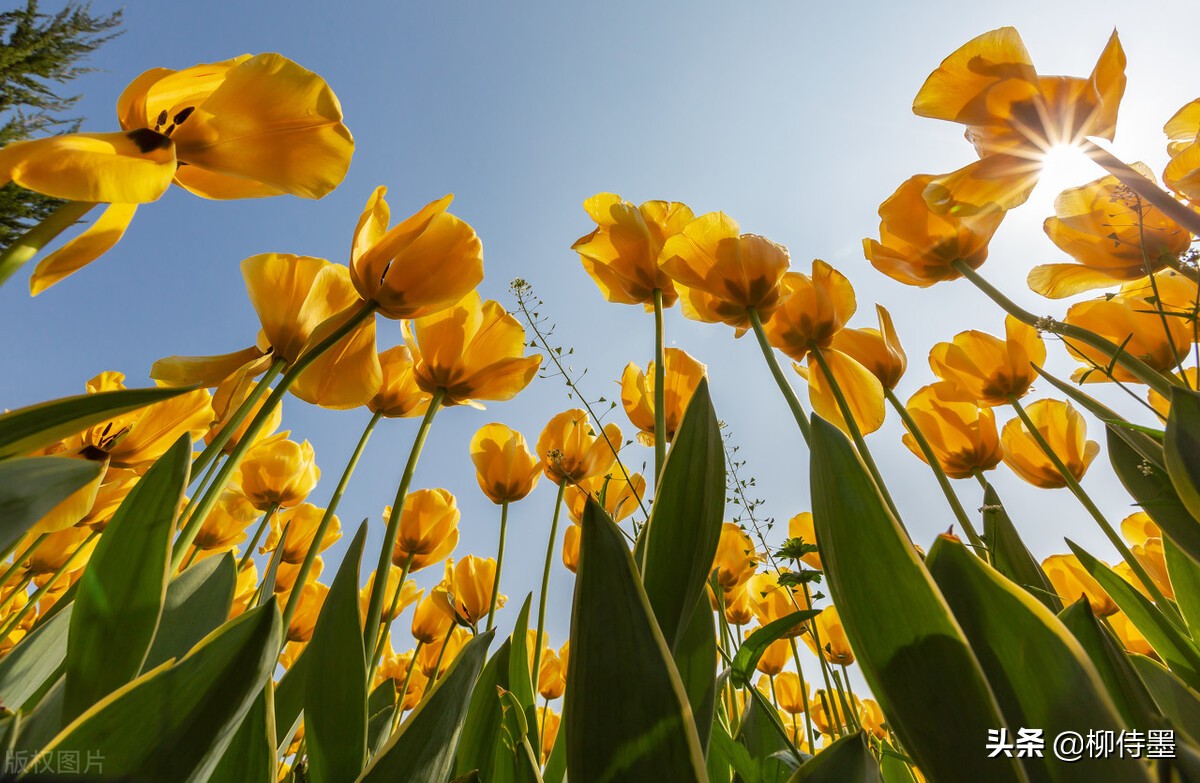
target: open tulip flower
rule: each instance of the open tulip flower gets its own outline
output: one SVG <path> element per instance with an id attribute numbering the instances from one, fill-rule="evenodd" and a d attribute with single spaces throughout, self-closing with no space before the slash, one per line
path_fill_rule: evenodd
<path id="1" fill-rule="evenodd" d="M 414 638 L 424 646 L 435 644 L 445 637 L 455 623 L 455 616 L 450 613 L 448 603 L 434 595 L 433 590 L 417 601 L 411 624 L 411 632 Z"/>
<path id="2" fill-rule="evenodd" d="M 1077 481 L 1081 479 L 1099 450 L 1099 443 L 1086 440 L 1086 420 L 1069 402 L 1046 399 L 1035 401 L 1026 407 L 1027 414 L 1041 435 Z M 1005 425 L 1001 434 L 1004 462 L 1019 476 L 1035 486 L 1043 488 L 1060 488 L 1067 485 L 1066 480 L 1020 419 L 1014 418 Z"/>
<path id="3" fill-rule="evenodd" d="M 620 427 L 614 423 L 604 424 L 602 436 L 593 430 L 587 413 L 582 409 L 571 409 L 553 416 L 539 436 L 536 447 L 545 475 L 556 484 L 566 482 L 578 482 L 593 476 L 602 475 L 611 470 L 616 460 L 615 450 L 621 448 L 622 438 Z"/>
<path id="4" fill-rule="evenodd" d="M 774 684 L 775 688 L 775 694 L 781 710 L 790 715 L 797 715 L 805 712 L 808 705 L 805 704 L 803 694 L 809 690 L 802 685 L 800 678 L 795 672 L 782 672 L 776 676 Z"/>
<path id="5" fill-rule="evenodd" d="M 732 522 L 723 522 L 713 565 L 718 585 L 727 593 L 738 589 L 745 585 L 755 573 L 761 557 L 757 551 L 752 538 L 737 524 Z"/>
<path id="6" fill-rule="evenodd" d="M 1011 399 L 1024 396 L 1037 377 L 1033 365 L 1041 366 L 1046 360 L 1045 345 L 1037 330 L 1008 315 L 1005 320 L 1005 338 L 1001 339 L 986 333 L 974 330 L 957 334 L 951 342 L 937 343 L 930 352 L 929 363 L 935 375 L 952 386 L 963 399 L 972 401 L 984 408 L 1007 404 Z"/>
<path id="7" fill-rule="evenodd" d="M 1164 171 L 1163 179 L 1167 186 L 1180 195 L 1192 202 L 1200 202 L 1200 99 L 1196 99 L 1185 105 L 1170 118 L 1164 127 L 1168 140 L 1167 151 L 1171 158 Z"/>
<path id="8" fill-rule="evenodd" d="M 379 390 L 367 405 L 370 410 L 388 418 L 400 418 L 425 415 L 431 396 L 418 386 L 414 371 L 414 365 L 411 352 L 406 345 L 398 345 L 379 353 L 379 359 L 382 371 L 382 380 Z"/>
<path id="9" fill-rule="evenodd" d="M 975 402 L 963 401 L 953 384 L 940 382 L 923 387 L 910 398 L 905 407 L 917 426 L 928 442 L 945 474 L 952 478 L 968 478 L 977 471 L 988 470 L 996 466 L 1002 459 L 1002 451 L 993 411 L 989 408 L 979 408 Z M 912 435 L 906 432 L 901 439 L 912 452 L 925 461 L 925 456 Z"/>
<path id="10" fill-rule="evenodd" d="M 289 530 L 280 555 L 282 562 L 294 565 L 302 563 L 308 550 L 312 544 L 326 510 L 309 503 L 302 503 L 292 508 L 284 509 L 272 516 L 270 529 L 266 542 L 260 549 L 261 553 L 275 552 L 279 546 L 284 528 Z M 338 517 L 333 515 L 322 539 L 317 545 L 317 552 L 322 552 L 342 537 L 342 533 Z"/>
<path id="11" fill-rule="evenodd" d="M 702 379 L 706 377 L 706 367 L 680 348 L 665 348 L 665 419 L 666 441 L 672 441 L 682 419 L 692 395 Z M 655 394 L 654 382 L 655 364 L 652 360 L 645 371 L 632 361 L 627 365 L 621 377 L 621 396 L 624 409 L 631 422 L 639 430 L 637 437 L 641 445 L 654 446 L 655 414 L 654 406 Z"/>
<path id="12" fill-rule="evenodd" d="M 1069 605 L 1083 597 L 1087 599 L 1094 614 L 1102 617 L 1111 615 L 1119 611 L 1116 604 L 1073 554 L 1061 554 L 1048 557 L 1042 563 L 1042 568 L 1054 589 L 1065 604 Z"/>
<path id="13" fill-rule="evenodd" d="M 1008 209 L 1023 203 L 1036 184 L 1046 154 L 1056 147 L 1078 145 L 1090 136 L 1113 140 L 1119 104 L 1125 90 L 1125 55 L 1114 30 L 1089 78 L 1039 76 L 1016 29 L 1006 26 L 976 37 L 951 54 L 928 78 L 913 101 L 914 114 L 967 125 L 966 134 L 981 159 L 951 174 L 933 179 L 926 188 L 925 197 L 937 211 L 967 213 L 998 208 Z"/>
<path id="14" fill-rule="evenodd" d="M 493 503 L 500 504 L 521 500 L 533 490 L 541 475 L 542 467 L 536 455 L 530 452 L 524 436 L 519 432 L 501 423 L 490 423 L 480 428 L 472 438 L 470 446 L 471 458 L 476 470 L 476 477 L 482 491 Z"/>
<path id="15" fill-rule="evenodd" d="M 876 304 L 879 328 L 844 328 L 837 332 L 831 343 L 831 348 L 853 359 L 874 375 L 884 389 L 894 389 L 907 370 L 907 358 L 899 339 L 889 312 L 882 305 Z"/>
<path id="16" fill-rule="evenodd" d="M 415 581 L 407 578 L 403 585 L 398 584 L 403 569 L 394 565 L 389 564 L 385 587 L 385 595 L 389 597 L 388 605 L 384 609 L 381 619 L 381 623 L 389 623 L 396 619 L 403 611 L 407 607 L 421 600 L 424 590 L 418 587 Z M 375 572 L 372 572 L 359 595 L 360 612 L 365 618 L 375 579 Z M 396 594 L 398 587 L 400 591 L 393 613 L 390 603 L 390 597 Z"/>
<path id="17" fill-rule="evenodd" d="M 589 497 L 594 499 L 614 521 L 619 523 L 629 517 L 637 511 L 646 495 L 646 480 L 641 473 L 632 473 L 627 480 L 619 472 L 614 475 L 595 475 L 567 485 L 564 492 L 564 496 L 571 522 L 577 525 L 582 523 L 582 517 Z"/>
<path id="18" fill-rule="evenodd" d="M 457 621 L 473 627 L 489 613 L 492 601 L 492 590 L 497 565 L 495 559 L 467 555 L 456 563 L 452 558 L 445 561 L 445 575 L 441 584 L 430 593 Z M 497 601 L 498 608 L 506 603 L 506 596 L 499 595 Z"/>
<path id="19" fill-rule="evenodd" d="M 746 589 L 753 614 L 760 624 L 766 625 L 794 613 L 806 605 L 798 588 L 780 583 L 780 578 L 783 572 L 776 570 L 755 572 L 746 583 Z M 802 622 L 783 635 L 791 637 L 797 636 L 807 628 L 807 624 Z"/>
<path id="20" fill-rule="evenodd" d="M 446 489 L 422 489 L 407 493 L 399 520 L 399 531 L 392 557 L 395 565 L 402 567 L 411 558 L 410 572 L 414 572 L 439 562 L 452 553 L 459 540 L 458 524 L 461 514 L 457 506 L 455 497 Z M 384 510 L 384 521 L 390 519 L 392 510 L 390 506 Z"/>
<path id="21" fill-rule="evenodd" d="M 91 262 L 117 244 L 139 205 L 157 200 L 173 182 L 206 199 L 238 199 L 290 194 L 319 199 L 334 189 L 345 176 L 354 147 L 352 136 L 343 123 L 339 100 L 322 78 L 279 54 L 267 53 L 196 66 L 179 71 L 155 67 L 136 78 L 121 95 L 116 106 L 122 132 L 69 134 L 11 144 L 0 150 L 0 185 L 11 181 L 26 188 L 88 208 L 98 202 L 110 205 L 86 232 L 40 262 L 30 282 L 35 295 Z"/>
<path id="22" fill-rule="evenodd" d="M 599 193 L 584 201 L 584 209 L 598 226 L 594 231 L 577 240 L 572 246 L 579 254 L 584 267 L 607 301 L 626 304 L 642 304 L 648 310 L 653 309 L 655 289 L 661 290 L 664 307 L 670 307 L 678 298 L 671 279 L 661 269 L 662 252 L 667 239 L 679 233 L 693 218 L 693 212 L 683 203 L 650 200 L 639 207 L 611 193 Z"/>

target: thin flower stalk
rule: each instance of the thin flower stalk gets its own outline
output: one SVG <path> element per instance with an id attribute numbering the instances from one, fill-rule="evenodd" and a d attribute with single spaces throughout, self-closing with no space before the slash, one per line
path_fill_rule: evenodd
<path id="1" fill-rule="evenodd" d="M 566 484 L 565 480 L 559 484 L 552 519 L 552 525 L 547 548 L 539 597 L 537 628 L 535 636 L 534 658 L 532 667 L 533 677 L 537 677 L 539 672 L 545 635 L 545 614 L 549 580 L 553 559 L 556 551 L 555 544 Z"/>
<path id="2" fill-rule="evenodd" d="M 412 564 L 415 558 L 415 553 L 410 553 L 406 559 L 396 589 L 393 593 L 389 602 L 388 617 L 394 618 L 402 596 L 404 584 L 411 569 Z M 368 682 L 372 682 L 376 671 L 389 642 L 391 623 L 390 621 L 387 626 L 380 635 L 379 640 L 374 649 L 372 660 L 368 672 Z"/>
<path id="3" fill-rule="evenodd" d="M 64 231 L 79 220 L 97 204 L 93 202 L 68 201 L 16 240 L 0 254 L 0 287 L 25 264 L 32 259 L 48 244 Z"/>
<path id="4" fill-rule="evenodd" d="M 1194 235 L 1200 235 L 1200 215 L 1192 210 L 1127 164 L 1089 140 L 1085 140 L 1080 144 L 1085 154 L 1137 195 Z"/>
<path id="5" fill-rule="evenodd" d="M 76 561 L 81 553 L 86 551 L 89 544 L 100 535 L 101 531 L 93 530 L 67 559 L 34 593 L 18 611 L 14 613 L 0 630 L 0 639 L 7 638 L 20 623 L 28 613 L 36 607 L 43 596 L 47 594 L 61 576 L 69 570 Z M 16 590 L 10 595 L 10 599 L 16 595 Z M 19 589 L 24 590 L 24 584 Z"/>
<path id="6" fill-rule="evenodd" d="M 47 538 L 50 533 L 43 533 L 38 536 L 18 555 L 17 555 L 0 576 L 0 585 L 6 584 L 13 571 L 23 562 L 30 558 Z"/>
<path id="7" fill-rule="evenodd" d="M 270 391 L 270 385 L 286 368 L 286 362 L 282 359 L 276 359 L 269 366 L 250 393 L 192 464 L 192 475 L 198 475 L 217 461 L 224 447 L 233 436 L 246 418 L 254 409 L 255 405 Z"/>
<path id="8" fill-rule="evenodd" d="M 761 319 L 756 309 L 748 308 L 747 314 L 758 342 L 768 366 L 774 379 L 785 399 L 792 413 L 806 443 L 809 443 L 809 436 L 810 424 L 806 413 L 794 390 L 788 382 L 775 356 L 773 347 L 769 343 L 764 332 Z"/>
<path id="9" fill-rule="evenodd" d="M 237 565 L 237 570 L 239 573 L 243 571 L 247 568 L 251 561 L 254 550 L 271 521 L 279 506 L 279 503 L 272 503 L 266 510 L 244 552 Z"/>
<path id="10" fill-rule="evenodd" d="M 655 288 L 654 293 L 655 346 L 655 372 L 654 376 L 655 396 L 654 424 L 655 428 L 655 485 L 656 489 L 666 456 L 665 368 L 666 362 L 664 346 L 665 333 L 664 324 L 663 292 L 661 288 Z"/>
<path id="11" fill-rule="evenodd" d="M 492 630 L 494 623 L 494 617 L 499 596 L 501 575 L 503 563 L 508 516 L 509 502 L 505 501 L 501 506 L 501 513 L 500 530 L 495 573 L 492 589 L 492 595 L 487 620 L 486 630 Z"/>

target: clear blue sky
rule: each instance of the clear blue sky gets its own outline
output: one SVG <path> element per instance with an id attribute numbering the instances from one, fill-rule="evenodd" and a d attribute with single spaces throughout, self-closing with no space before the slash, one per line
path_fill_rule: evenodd
<path id="1" fill-rule="evenodd" d="M 385 183 L 397 218 L 450 191 L 457 195 L 453 210 L 476 227 L 486 247 L 483 293 L 509 306 L 508 281 L 521 276 L 536 286 L 561 345 L 573 347 L 590 396 L 617 397 L 616 379 L 627 361 L 647 362 L 652 352 L 652 322 L 640 309 L 605 304 L 569 246 L 592 227 L 580 203 L 594 192 L 612 190 L 636 202 L 659 197 L 687 202 L 698 213 L 722 209 L 751 231 L 788 245 L 801 271 L 817 256 L 843 270 L 858 288 L 859 326 L 873 325 L 873 301 L 890 307 L 911 360 L 900 397 L 933 380 L 924 360 L 931 345 L 969 327 L 999 333 L 1004 316 L 964 282 L 911 290 L 877 274 L 861 256 L 861 239 L 877 232 L 877 204 L 913 172 L 947 172 L 973 159 L 959 127 L 913 117 L 910 102 L 925 77 L 954 47 L 1004 23 L 1018 26 L 1041 73 L 1086 75 L 1115 25 L 1131 61 L 1115 151 L 1160 170 L 1165 157 L 1161 125 L 1180 105 L 1198 96 L 1194 54 L 1178 33 L 1200 24 L 1200 7 L 1193 3 L 1126 3 L 591 3 L 212 2 L 201 4 L 95 1 L 95 12 L 125 7 L 127 32 L 101 50 L 91 63 L 100 70 L 76 82 L 85 130 L 114 130 L 116 95 L 139 72 L 157 66 L 180 68 L 250 52 L 279 51 L 324 76 L 339 96 L 358 146 L 348 178 L 320 203 L 285 197 L 256 201 L 206 202 L 177 189 L 140 211 L 122 243 L 99 262 L 34 300 L 27 295 L 25 272 L 1 290 L 0 407 L 14 407 L 79 392 L 92 374 L 116 368 L 140 385 L 156 357 L 218 353 L 250 345 L 258 328 L 237 267 L 241 258 L 264 251 L 296 252 L 344 262 L 357 216 L 374 186 Z M 807 507 L 807 457 L 755 345 L 724 327 L 686 322 L 677 310 L 667 313 L 668 339 L 708 364 L 719 417 L 726 420 L 770 513 L 782 521 Z M 518 400 L 479 411 L 455 408 L 439 415 L 414 486 L 448 487 L 463 507 L 463 539 L 456 554 L 494 555 L 498 513 L 477 489 L 466 449 L 472 432 L 487 421 L 509 422 L 533 441 L 549 416 L 572 405 L 558 380 L 537 380 Z M 1113 553 L 1069 493 L 1029 488 L 1001 467 L 995 479 L 1023 535 L 1039 557 L 1064 550 L 1067 535 L 1112 560 Z M 983 272 L 1035 311 L 1062 315 L 1067 303 L 1040 301 L 1022 283 L 1031 265 L 1062 259 L 1040 230 L 1056 188 L 1047 182 L 1002 227 Z M 909 527 L 924 545 L 953 522 L 929 471 L 902 446 L 895 416 L 870 440 Z M 340 511 L 345 529 L 370 516 L 372 550 L 382 538 L 381 510 L 391 500 L 415 427 L 414 421 L 387 421 L 378 429 Z M 311 500 L 325 502 L 368 415 L 318 410 L 292 398 L 285 403 L 285 426 L 314 443 L 324 478 Z M 513 510 L 510 556 L 503 588 L 514 603 L 537 588 L 554 492 L 547 483 Z M 1084 483 L 1115 523 L 1132 510 L 1101 456 Z M 556 556 L 549 634 L 555 647 L 566 638 L 572 579 Z M 380 321 L 381 348 L 401 339 L 395 322 Z M 960 492 L 968 509 L 980 505 L 976 486 L 963 482 Z M 1051 366 L 1065 374 L 1073 365 L 1053 344 Z M 626 458 L 635 466 L 653 456 L 635 445 Z M 424 586 L 441 577 L 431 569 L 419 575 Z M 1087 170 L 1065 187 L 1100 175 Z M 610 419 L 633 431 L 619 410 Z"/>

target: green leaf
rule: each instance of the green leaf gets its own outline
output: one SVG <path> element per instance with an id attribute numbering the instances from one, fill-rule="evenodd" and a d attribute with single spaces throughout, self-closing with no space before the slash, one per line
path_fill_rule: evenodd
<path id="1" fill-rule="evenodd" d="M 68 606 L 54 618 L 39 627 L 12 649 L 0 662 L 0 703 L 11 709 L 29 710 L 27 702 L 39 693 L 49 680 L 57 677 L 65 657 L 72 607 Z"/>
<path id="2" fill-rule="evenodd" d="M 273 599 L 264 607 L 253 609 L 224 625 L 174 666 L 165 665 L 145 674 L 112 693 L 81 715 L 40 751 L 40 759 L 54 760 L 56 753 L 75 752 L 83 759 L 91 753 L 103 758 L 105 779 L 152 780 L 161 783 L 207 780 L 273 671 L 282 631 L 279 612 Z M 36 770 L 37 759 L 30 763 Z"/>
<path id="3" fill-rule="evenodd" d="M 359 576 L 361 556 L 367 533 L 367 523 L 364 519 L 344 556 L 316 622 L 312 638 L 306 649 L 308 676 L 304 694 L 305 739 L 308 747 L 309 769 L 314 783 L 350 783 L 358 777 L 366 761 L 367 745 L 367 666 L 359 604 Z"/>
<path id="4" fill-rule="evenodd" d="M 511 649 L 508 660 L 508 669 L 504 686 L 505 690 L 511 691 L 514 697 L 523 707 L 526 723 L 537 726 L 537 698 L 530 668 L 531 657 L 528 650 L 528 623 L 532 598 L 532 594 L 528 594 L 516 621 L 511 638 Z M 537 732 L 529 739 L 535 750 L 540 753 Z"/>
<path id="5" fill-rule="evenodd" d="M 1130 659 L 1134 667 L 1146 685 L 1159 708 L 1177 730 L 1184 732 L 1193 743 L 1200 742 L 1200 696 L 1195 689 L 1190 688 L 1171 672 L 1156 661 L 1143 655 L 1131 654 Z"/>
<path id="6" fill-rule="evenodd" d="M 861 730 L 840 738 L 827 747 L 805 764 L 790 778 L 789 783 L 881 783 L 879 766 L 871 752 Z"/>
<path id="7" fill-rule="evenodd" d="M 392 721 L 397 704 L 397 693 L 395 681 L 389 677 L 373 690 L 368 699 L 368 754 L 373 755 L 379 751 L 390 736 Z"/>
<path id="8" fill-rule="evenodd" d="M 1169 579 L 1177 605 L 1184 618 L 1193 639 L 1200 639 L 1200 565 L 1188 556 L 1169 538 L 1163 538 L 1164 555 Z"/>
<path id="9" fill-rule="evenodd" d="M 122 390 L 81 395 L 54 400 L 0 414 L 0 459 L 23 455 L 52 444 L 87 428 L 125 413 L 193 391 L 195 387 L 183 387 L 173 388 L 156 388 Z"/>
<path id="10" fill-rule="evenodd" d="M 739 688 L 751 687 L 758 662 L 762 655 L 772 643 L 785 636 L 799 624 L 820 614 L 822 610 L 801 610 L 790 614 L 755 630 L 743 643 L 736 653 L 731 668 L 731 675 L 734 685 Z"/>
<path id="11" fill-rule="evenodd" d="M 783 725 L 777 712 L 773 709 L 764 709 L 760 701 L 749 694 L 746 707 L 743 711 L 736 738 L 738 744 L 745 747 L 755 766 L 754 778 L 762 783 L 785 783 L 792 773 L 782 768 L 778 763 L 769 763 L 770 757 L 781 751 L 791 752 L 782 735 L 787 730 Z M 734 780 L 740 783 L 750 783 L 740 770 Z"/>
<path id="12" fill-rule="evenodd" d="M 758 762 L 744 745 L 732 739 L 721 722 L 715 722 L 712 731 L 708 770 L 713 771 L 713 759 L 718 759 L 725 768 L 736 773 L 741 783 L 762 783 Z M 723 779 L 727 783 L 730 779 L 727 771 Z"/>
<path id="13" fill-rule="evenodd" d="M 566 778 L 566 742 L 564 736 L 564 729 L 560 723 L 559 732 L 553 744 L 542 773 L 544 783 L 563 783 Z"/>
<path id="14" fill-rule="evenodd" d="M 975 652 L 1004 715 L 1016 726 L 1040 728 L 1048 738 L 1072 731 L 1087 737 L 1088 730 L 1121 731 L 1124 727 L 1095 667 L 1090 663 L 1082 646 L 1045 606 L 968 551 L 957 539 L 943 535 L 936 540 L 925 562 Z M 1037 758 L 1024 759 L 1029 780 L 1062 783 L 1090 783 L 1102 776 L 1105 781 L 1149 781 L 1139 761 L 1131 758 L 1085 758 L 1069 765 Z"/>
<path id="15" fill-rule="evenodd" d="M 208 783 L 243 783 L 247 781 L 261 781 L 268 783 L 277 780 L 276 751 L 274 740 L 276 732 L 273 705 L 273 689 L 269 679 L 267 685 L 261 690 L 224 753 Z"/>
<path id="16" fill-rule="evenodd" d="M 1165 431 L 1164 449 L 1167 470 L 1175 490 L 1193 517 L 1200 520 L 1200 394 L 1178 387 L 1171 387 L 1171 405 Z"/>
<path id="17" fill-rule="evenodd" d="M 294 660 L 275 686 L 274 705 L 277 732 L 276 737 L 277 749 L 282 751 L 291 740 L 293 727 L 296 726 L 304 705 L 307 676 L 308 658 L 306 650 L 302 650 L 298 657 Z"/>
<path id="18" fill-rule="evenodd" d="M 6 550 L 61 502 L 94 480 L 104 468 L 103 463 L 86 460 L 58 457 L 22 457 L 0 462 L 0 550 Z"/>
<path id="19" fill-rule="evenodd" d="M 693 718 L 682 683 L 631 556 L 616 525 L 594 501 L 589 498 L 582 518 L 580 555 L 573 601 L 567 683 L 562 723 L 567 745 L 567 775 L 571 783 L 608 783 L 626 780 L 689 782 L 706 780 L 705 767 Z"/>
<path id="20" fill-rule="evenodd" d="M 137 675 L 147 657 L 162 612 L 169 575 L 171 537 L 188 477 L 191 455 L 190 438 L 185 434 L 170 447 L 128 494 L 101 536 L 81 578 L 75 599 L 67 650 L 64 718 L 71 719 Z"/>
<path id="21" fill-rule="evenodd" d="M 168 585 L 162 613 L 152 645 L 143 669 L 152 668 L 172 658 L 180 658 L 202 639 L 225 622 L 229 615 L 236 587 L 236 566 L 231 552 L 222 555 L 205 558 L 176 576 Z"/>
<path id="22" fill-rule="evenodd" d="M 474 688 L 456 753 L 454 769 L 455 774 L 462 775 L 472 770 L 492 770 L 500 741 L 502 713 L 497 689 L 507 689 L 509 664 L 514 636 L 504 641 L 482 669 Z"/>
<path id="23" fill-rule="evenodd" d="M 711 570 L 720 535 L 725 505 L 725 457 L 720 430 L 712 405 L 706 380 L 702 380 L 693 394 L 663 466 L 646 534 L 643 584 L 663 636 L 671 650 L 675 649 L 690 620 Z"/>
<path id="24" fill-rule="evenodd" d="M 1007 726 L 977 660 L 954 617 L 902 528 L 886 508 L 871 478 L 846 436 L 831 423 L 814 415 L 812 431 L 811 483 L 815 526 L 827 582 L 864 677 L 902 743 L 933 781 L 1024 781 L 1017 759 L 988 759 L 981 746 L 990 730 Z"/>
<path id="25" fill-rule="evenodd" d="M 1131 623 L 1143 634 L 1150 645 L 1176 674 L 1193 687 L 1200 687 L 1200 654 L 1189 638 L 1151 602 L 1143 596 L 1128 582 L 1084 550 L 1068 539 L 1068 544 L 1086 570 L 1100 585 L 1126 615 Z"/>
<path id="26" fill-rule="evenodd" d="M 1049 610 L 1054 613 L 1062 611 L 1062 603 L 1040 565 L 1024 544 L 990 482 L 986 487 L 984 495 L 984 538 L 987 542 L 993 560 L 992 565 L 1005 577 L 1023 587 Z"/>
<path id="27" fill-rule="evenodd" d="M 1194 559 L 1200 562 L 1200 523 L 1189 512 L 1177 494 L 1165 469 L 1154 466 L 1135 451 L 1109 427 L 1107 441 L 1110 461 L 1120 481 L 1136 502 L 1162 530 L 1165 536 L 1170 538 Z"/>
<path id="28" fill-rule="evenodd" d="M 360 783 L 424 783 L 450 778 L 456 748 L 475 683 L 483 666 L 489 644 L 494 636 L 494 630 L 481 633 L 464 646 L 446 673 L 403 722 L 397 732 L 371 761 L 359 779 Z"/>
<path id="29" fill-rule="evenodd" d="M 907 763 L 895 755 L 895 750 L 886 745 L 880 760 L 880 772 L 884 783 L 918 783 Z"/>
<path id="30" fill-rule="evenodd" d="M 693 614 L 677 644 L 674 653 L 674 660 L 686 693 L 695 721 L 696 729 L 702 752 L 707 752 L 709 736 L 715 713 L 717 648 L 714 615 L 706 592 L 702 591 L 697 601 Z"/>

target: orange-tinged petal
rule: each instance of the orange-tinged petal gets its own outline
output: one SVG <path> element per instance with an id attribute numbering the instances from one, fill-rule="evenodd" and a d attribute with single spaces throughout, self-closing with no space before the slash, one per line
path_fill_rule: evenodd
<path id="1" fill-rule="evenodd" d="M 275 253 L 265 253 L 245 259 L 241 265 L 251 303 L 258 315 L 268 342 L 278 356 L 290 363 L 298 358 L 314 327 L 351 303 L 346 289 L 337 290 L 338 272 L 323 272 L 333 264 L 323 259 Z M 312 295 L 318 279 L 323 279 L 319 296 Z M 325 293 L 331 301 L 321 301 Z"/>
<path id="2" fill-rule="evenodd" d="M 90 482 L 72 493 L 55 506 L 28 530 L 28 534 L 32 536 L 58 532 L 77 524 L 87 516 L 93 507 L 108 470 L 107 459 L 105 463 Z"/>
<path id="3" fill-rule="evenodd" d="M 1042 168 L 1042 159 L 1036 155 L 1023 156 L 1019 155 L 995 154 L 971 163 L 953 172 L 933 178 L 925 189 L 924 196 L 931 209 L 940 214 L 971 216 L 1008 210 L 1025 203 L 1037 182 Z"/>
<path id="4" fill-rule="evenodd" d="M 249 179 L 241 178 L 213 171 L 196 166 L 184 165 L 176 171 L 174 182 L 194 195 L 211 200 L 228 200 L 270 197 L 284 194 L 288 192 L 282 188 Z"/>
<path id="5" fill-rule="evenodd" d="M 987 125 L 1005 119 L 1009 114 L 1012 103 L 1033 97 L 1038 91 L 1037 76 L 1026 48 L 1015 28 L 1003 27 L 972 39 L 946 58 L 921 87 L 913 103 L 913 113 L 921 116 L 973 125 Z"/>
<path id="6" fill-rule="evenodd" d="M 883 387 L 874 374 L 853 358 L 836 350 L 825 350 L 823 355 L 830 368 L 834 381 L 842 392 L 856 424 L 864 435 L 877 431 L 884 421 L 886 411 Z M 848 427 L 826 376 L 821 367 L 814 361 L 810 360 L 808 376 L 810 399 L 817 413 L 843 430 L 848 432 Z"/>
<path id="7" fill-rule="evenodd" d="M 36 295 L 94 261 L 113 247 L 123 236 L 136 211 L 137 204 L 110 204 L 90 227 L 58 250 L 40 261 L 36 267 L 30 279 L 31 294 Z"/>
<path id="8" fill-rule="evenodd" d="M 1171 159 L 1163 171 L 1163 180 L 1170 189 L 1193 202 L 1200 201 L 1200 139 L 1179 150 Z"/>
<path id="9" fill-rule="evenodd" d="M 176 169 L 175 147 L 169 138 L 148 130 L 90 134 L 77 133 L 13 143 L 0 149 L 0 185 L 11 181 L 25 188 L 57 198 L 74 201 L 131 204 L 152 202 L 158 199 L 169 186 Z"/>
<path id="10" fill-rule="evenodd" d="M 1055 263 L 1035 266 L 1027 275 L 1027 284 L 1031 290 L 1049 299 L 1060 299 L 1093 290 L 1118 286 L 1124 280 L 1110 274 L 1075 263 Z"/>
<path id="11" fill-rule="evenodd" d="M 315 358 L 312 362 L 295 380 L 290 390 L 294 395 L 307 402 L 331 409 L 351 409 L 367 404 L 380 389 L 383 377 L 382 369 L 376 347 L 375 317 L 369 317 L 346 336 Z M 309 348 L 319 343 L 359 312 L 359 306 L 355 304 L 340 313 L 330 317 L 317 326 L 310 337 Z"/>
<path id="12" fill-rule="evenodd" d="M 246 55 L 215 63 L 201 64 L 177 71 L 165 68 L 150 69 L 133 80 L 122 93 L 117 102 L 117 114 L 123 129 L 152 128 L 159 124 L 161 130 L 169 126 L 180 112 L 201 103 L 221 85 L 230 69 L 249 59 L 251 55 Z"/>
<path id="13" fill-rule="evenodd" d="M 198 385 L 206 387 L 214 387 L 242 369 L 259 361 L 265 355 L 255 346 L 231 353 L 211 356 L 172 356 L 157 360 L 152 366 L 149 376 L 163 385 L 172 387 Z"/>

